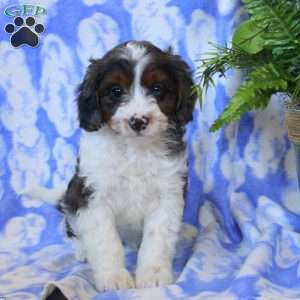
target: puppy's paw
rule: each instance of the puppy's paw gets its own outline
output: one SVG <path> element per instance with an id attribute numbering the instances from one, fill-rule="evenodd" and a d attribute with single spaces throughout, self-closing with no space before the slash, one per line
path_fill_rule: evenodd
<path id="1" fill-rule="evenodd" d="M 173 277 L 171 268 L 167 266 L 163 265 L 155 265 L 157 266 L 142 267 L 138 268 L 136 272 L 136 286 L 139 288 L 167 286 L 167 285 L 172 283 L 173 281 Z"/>
<path id="2" fill-rule="evenodd" d="M 98 291 L 107 291 L 112 290 L 125 289 L 134 288 L 135 286 L 134 281 L 132 277 L 128 271 L 124 268 L 116 270 L 115 270 L 108 272 L 99 272 L 94 274 L 95 284 Z"/>

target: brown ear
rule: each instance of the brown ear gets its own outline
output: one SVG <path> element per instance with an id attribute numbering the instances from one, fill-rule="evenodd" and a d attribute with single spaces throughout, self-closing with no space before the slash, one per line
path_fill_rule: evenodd
<path id="1" fill-rule="evenodd" d="M 177 99 L 176 118 L 182 127 L 188 123 L 188 122 L 192 120 L 192 116 L 197 96 L 196 94 L 192 92 L 192 87 L 194 83 L 192 78 L 192 74 L 190 69 L 188 65 L 182 60 L 180 56 L 176 55 L 168 54 L 172 67 L 173 75 L 177 83 Z"/>
<path id="2" fill-rule="evenodd" d="M 97 93 L 97 87 L 100 81 L 102 76 L 101 72 L 103 61 L 100 59 L 96 60 L 90 60 L 90 63 L 83 81 L 80 85 L 78 89 L 79 94 L 77 99 L 78 111 L 78 115 L 79 119 L 80 127 L 87 131 L 96 131 L 103 126 L 103 118 L 101 110 L 100 104 Z"/>

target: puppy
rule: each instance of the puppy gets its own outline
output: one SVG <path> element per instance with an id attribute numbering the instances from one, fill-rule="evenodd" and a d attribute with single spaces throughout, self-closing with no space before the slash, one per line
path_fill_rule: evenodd
<path id="1" fill-rule="evenodd" d="M 191 120 L 196 96 L 191 93 L 192 80 L 190 71 L 187 65 L 179 56 L 163 51 L 146 41 L 130 41 L 116 47 L 107 53 L 103 58 L 91 61 L 84 79 L 79 88 L 77 101 L 80 126 L 83 130 L 80 141 L 80 150 L 76 171 L 59 203 L 59 208 L 65 215 L 67 233 L 77 246 L 77 258 L 87 260 L 92 270 L 96 286 L 99 291 L 137 287 L 140 288 L 166 285 L 172 283 L 172 260 L 178 235 L 181 225 L 184 203 L 184 189 L 186 182 L 186 163 L 184 139 L 184 126 Z M 134 279 L 125 267 L 124 254 L 120 233 L 126 230 L 143 233 L 138 253 L 137 266 Z"/>

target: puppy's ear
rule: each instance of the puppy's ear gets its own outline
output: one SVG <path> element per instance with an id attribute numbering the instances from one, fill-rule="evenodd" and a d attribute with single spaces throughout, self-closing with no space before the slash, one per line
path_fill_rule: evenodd
<path id="1" fill-rule="evenodd" d="M 101 104 L 98 98 L 97 91 L 100 82 L 103 75 L 103 63 L 101 59 L 97 60 L 90 60 L 90 63 L 83 81 L 80 85 L 78 89 L 79 94 L 77 99 L 78 111 L 78 115 L 79 119 L 80 127 L 87 131 L 96 131 L 103 126 L 103 118 L 101 108 Z"/>
<path id="2" fill-rule="evenodd" d="M 197 96 L 196 94 L 192 92 L 192 87 L 194 83 L 192 78 L 192 74 L 190 69 L 188 65 L 182 60 L 180 56 L 176 55 L 169 54 L 169 59 L 171 60 L 173 75 L 175 78 L 177 85 L 177 96 L 176 119 L 178 123 L 183 126 L 192 120 L 192 116 Z"/>

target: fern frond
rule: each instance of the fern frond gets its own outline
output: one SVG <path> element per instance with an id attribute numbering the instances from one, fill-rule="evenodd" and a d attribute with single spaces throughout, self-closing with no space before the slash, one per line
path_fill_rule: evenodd
<path id="1" fill-rule="evenodd" d="M 275 59 L 285 59 L 288 61 L 296 57 L 300 58 L 300 6 L 295 4 L 295 1 L 287 0 L 243 0 L 247 11 L 251 14 L 251 20 L 255 20 L 257 27 L 265 29 L 263 37 L 265 48 L 271 51 Z"/>
<path id="2" fill-rule="evenodd" d="M 282 78 L 280 72 L 271 63 L 257 68 L 248 75 L 248 79 L 242 84 L 233 97 L 230 102 L 221 115 L 213 124 L 210 129 L 211 131 L 215 131 L 219 129 L 224 125 L 237 120 L 246 112 L 256 109 L 264 109 L 268 104 L 272 94 L 285 90 L 287 87 L 287 81 Z"/>
<path id="3" fill-rule="evenodd" d="M 213 83 L 214 75 L 225 76 L 226 71 L 231 68 L 246 69 L 248 72 L 248 76 L 231 100 L 231 101 L 222 114 L 215 122 L 211 128 L 213 132 L 225 124 L 239 119 L 243 113 L 255 109 L 263 109 L 268 105 L 271 95 L 281 91 L 286 94 L 292 99 L 292 105 L 300 106 L 300 0 L 242 0 L 249 15 L 248 26 L 243 22 L 236 32 L 235 41 L 232 48 L 226 48 L 216 47 L 216 51 L 211 53 L 207 59 L 201 60 L 201 64 L 198 70 L 198 84 L 205 90 Z M 252 37 L 251 33 L 250 24 L 254 29 Z"/>
<path id="4" fill-rule="evenodd" d="M 196 74 L 196 78 L 198 85 L 202 87 L 203 92 L 206 92 L 208 87 L 211 85 L 214 85 L 213 77 L 215 74 L 219 74 L 219 77 L 225 76 L 226 71 L 231 68 L 244 69 L 249 69 L 257 67 L 270 61 L 270 56 L 268 52 L 264 51 L 257 54 L 250 54 L 237 47 L 233 49 L 229 48 L 215 46 L 215 50 L 210 52 L 206 54 L 206 58 L 200 60 L 200 65 L 197 70 Z"/>

